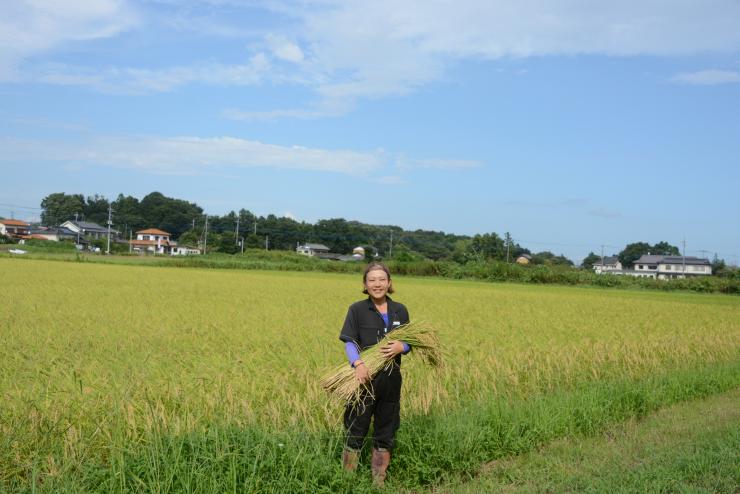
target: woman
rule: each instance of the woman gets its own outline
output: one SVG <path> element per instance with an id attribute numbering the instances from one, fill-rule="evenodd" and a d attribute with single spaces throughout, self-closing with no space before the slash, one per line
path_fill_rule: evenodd
<path id="1" fill-rule="evenodd" d="M 410 352 L 410 346 L 402 341 L 386 340 L 380 348 L 381 355 L 394 360 L 389 369 L 382 371 L 372 379 L 358 352 L 382 341 L 390 331 L 409 322 L 409 315 L 405 306 L 392 300 L 388 295 L 393 289 L 390 272 L 384 264 L 375 261 L 366 267 L 363 276 L 363 293 L 368 294 L 368 298 L 350 305 L 339 339 L 345 342 L 345 353 L 359 383 L 368 384 L 370 391 L 365 393 L 361 403 L 356 406 L 347 405 L 344 416 L 344 424 L 347 431 L 347 437 L 343 454 L 343 467 L 350 472 L 356 470 L 364 439 L 370 428 L 371 420 L 374 420 L 374 429 L 372 463 L 373 481 L 380 486 L 384 483 L 396 432 L 400 424 L 400 410 L 399 405 L 402 379 L 400 371 L 401 355 Z"/>

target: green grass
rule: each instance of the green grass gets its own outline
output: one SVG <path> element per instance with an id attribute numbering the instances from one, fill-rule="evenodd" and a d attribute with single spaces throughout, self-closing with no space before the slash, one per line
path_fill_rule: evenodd
<path id="1" fill-rule="evenodd" d="M 669 492 L 735 493 L 740 485 L 740 390 L 736 388 L 723 394 L 699 400 L 669 406 L 642 419 L 634 418 L 609 427 L 594 437 L 571 437 L 558 440 L 542 448 L 517 456 L 505 458 L 485 464 L 480 476 L 463 482 L 437 486 L 434 491 L 455 494 L 481 492 L 570 492 L 651 493 Z"/>

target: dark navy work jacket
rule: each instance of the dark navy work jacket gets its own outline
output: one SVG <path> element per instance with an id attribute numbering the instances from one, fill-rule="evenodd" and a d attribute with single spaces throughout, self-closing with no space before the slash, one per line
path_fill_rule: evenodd
<path id="1" fill-rule="evenodd" d="M 386 332 L 384 320 L 369 297 L 350 305 L 339 338 L 345 342 L 354 342 L 362 350 L 376 344 L 394 329 L 409 322 L 409 315 L 406 307 L 402 304 L 394 301 L 387 297 L 388 316 L 389 324 Z"/>

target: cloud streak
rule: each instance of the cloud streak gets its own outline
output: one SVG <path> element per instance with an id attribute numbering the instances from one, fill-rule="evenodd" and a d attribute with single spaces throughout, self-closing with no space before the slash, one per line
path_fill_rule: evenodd
<path id="1" fill-rule="evenodd" d="M 718 85 L 725 84 L 740 83 L 740 72 L 723 70 L 704 70 L 700 71 L 681 73 L 671 78 L 672 82 L 681 83 L 691 85 L 702 85 L 706 86 L 711 85 Z"/>
<path id="2" fill-rule="evenodd" d="M 42 161 L 61 162 L 63 166 L 108 166 L 137 170 L 147 173 L 163 175 L 196 175 L 204 173 L 214 173 L 224 168 L 265 168 L 335 173 L 365 178 L 382 183 L 395 184 L 403 183 L 403 177 L 388 174 L 398 157 L 381 150 L 368 152 L 314 148 L 299 146 L 284 146 L 231 137 L 144 137 L 109 137 L 74 143 L 67 141 L 57 142 L 8 138 L 0 139 L 4 152 L 0 157 L 0 161 L 11 162 L 25 162 Z M 448 160 L 453 164 L 462 160 Z M 442 162 L 446 160 L 432 160 Z"/>

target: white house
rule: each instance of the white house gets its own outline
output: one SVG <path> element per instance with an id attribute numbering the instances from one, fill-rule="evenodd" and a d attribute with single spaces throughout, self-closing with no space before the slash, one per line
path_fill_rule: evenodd
<path id="1" fill-rule="evenodd" d="M 171 254 L 172 249 L 176 247 L 176 243 L 170 240 L 171 234 L 167 232 L 154 228 L 142 230 L 136 232 L 136 239 L 131 239 L 130 244 L 133 251 L 141 253 L 166 254 Z"/>
<path id="2" fill-rule="evenodd" d="M 634 269 L 630 272 L 625 273 L 633 276 L 663 279 L 684 278 L 698 276 L 707 276 L 712 274 L 711 265 L 708 259 L 687 256 L 642 255 L 634 264 Z"/>
<path id="3" fill-rule="evenodd" d="M 326 246 L 322 244 L 312 243 L 305 243 L 307 244 L 297 246 L 295 251 L 301 254 L 309 256 L 316 256 L 319 254 L 328 254 L 330 249 Z"/>
<path id="4" fill-rule="evenodd" d="M 182 245 L 176 246 L 171 247 L 170 254 L 174 256 L 189 255 L 200 255 L 201 251 L 200 249 Z"/>
<path id="5" fill-rule="evenodd" d="M 618 274 L 622 269 L 622 265 L 617 256 L 609 256 L 603 258 L 603 263 L 601 259 L 593 264 L 593 269 L 596 274 L 609 273 Z"/>

